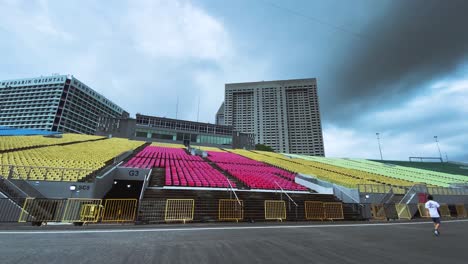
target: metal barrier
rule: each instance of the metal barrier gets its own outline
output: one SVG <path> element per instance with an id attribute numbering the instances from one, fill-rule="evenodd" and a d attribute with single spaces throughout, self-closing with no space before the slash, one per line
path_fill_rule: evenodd
<path id="1" fill-rule="evenodd" d="M 102 218 L 102 222 L 133 222 L 135 219 L 136 210 L 137 206 L 137 199 L 106 199 L 105 202 Z"/>
<path id="2" fill-rule="evenodd" d="M 378 220 L 386 220 L 387 218 L 386 212 L 385 209 L 384 204 L 371 204 L 371 208 L 372 218 Z"/>
<path id="3" fill-rule="evenodd" d="M 425 207 L 425 203 L 418 203 L 418 209 L 420 216 L 425 218 L 429 218 L 430 216 L 428 212 Z"/>
<path id="4" fill-rule="evenodd" d="M 165 220 L 166 222 L 175 221 L 183 221 L 183 223 L 186 223 L 186 221 L 193 221 L 194 215 L 194 199 L 167 199 L 166 201 L 165 216 Z"/>
<path id="5" fill-rule="evenodd" d="M 282 221 L 286 219 L 286 206 L 284 201 L 282 200 L 266 200 L 264 201 L 265 219 L 268 220 L 278 220 Z"/>
<path id="6" fill-rule="evenodd" d="M 23 209 L 19 206 L 12 200 L 8 198 L 0 198 L 0 222 L 18 222 L 18 220 Z"/>
<path id="7" fill-rule="evenodd" d="M 102 208 L 102 199 L 92 199 L 72 198 L 68 198 L 62 219 L 62 222 L 96 222 L 99 220 L 100 212 Z"/>
<path id="8" fill-rule="evenodd" d="M 458 217 L 464 218 L 468 216 L 467 215 L 466 209 L 464 204 L 456 204 L 455 206 L 457 214 L 457 218 Z"/>
<path id="9" fill-rule="evenodd" d="M 18 222 L 61 222 L 67 200 L 65 199 L 53 199 L 31 198 L 26 198 L 19 218 Z"/>
<path id="10" fill-rule="evenodd" d="M 165 217 L 166 199 L 143 199 L 140 203 L 139 210 L 138 219 L 140 222 L 143 218 L 145 223 L 156 223 L 163 222 L 165 221 Z"/>
<path id="11" fill-rule="evenodd" d="M 238 221 L 243 219 L 244 215 L 243 208 L 243 200 L 231 199 L 220 199 L 219 202 L 218 214 L 218 219 L 221 221 L 234 221 L 238 222 Z"/>
<path id="12" fill-rule="evenodd" d="M 324 205 L 325 219 L 334 220 L 344 219 L 343 207 L 342 203 L 338 202 L 326 202 L 322 204 Z"/>
<path id="13" fill-rule="evenodd" d="M 325 214 L 323 202 L 311 201 L 306 201 L 304 202 L 305 208 L 305 216 L 306 220 L 322 220 L 325 218 Z"/>
<path id="14" fill-rule="evenodd" d="M 448 205 L 449 204 L 440 204 L 439 210 L 440 212 L 440 216 L 443 217 L 451 217 L 451 213 L 449 208 Z"/>
<path id="15" fill-rule="evenodd" d="M 406 219 L 411 220 L 412 216 L 410 212 L 410 210 L 407 204 L 395 204 L 395 206 L 398 216 L 399 219 Z"/>

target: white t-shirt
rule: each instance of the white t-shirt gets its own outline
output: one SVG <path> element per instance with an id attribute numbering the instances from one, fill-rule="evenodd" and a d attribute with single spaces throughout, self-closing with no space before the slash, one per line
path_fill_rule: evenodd
<path id="1" fill-rule="evenodd" d="M 440 216 L 437 209 L 438 208 L 440 207 L 439 203 L 436 202 L 432 200 L 430 200 L 425 203 L 425 209 L 426 207 L 429 211 L 430 217 L 432 218 L 436 218 L 440 217 Z"/>

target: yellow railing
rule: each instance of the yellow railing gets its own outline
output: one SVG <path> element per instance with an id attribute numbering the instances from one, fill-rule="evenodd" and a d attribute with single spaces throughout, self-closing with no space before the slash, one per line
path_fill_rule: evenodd
<path id="1" fill-rule="evenodd" d="M 371 204 L 371 208 L 372 218 L 378 220 L 383 220 L 387 219 L 387 218 L 384 205 L 382 204 Z"/>
<path id="2" fill-rule="evenodd" d="M 167 199 L 166 201 L 165 216 L 165 220 L 166 222 L 177 221 L 181 221 L 185 223 L 187 221 L 193 221 L 194 215 L 194 199 Z"/>
<path id="3" fill-rule="evenodd" d="M 135 220 L 137 204 L 137 199 L 106 199 L 105 202 L 102 218 L 102 222 L 131 222 Z"/>
<path id="4" fill-rule="evenodd" d="M 409 208 L 407 204 L 395 204 L 395 206 L 398 216 L 399 219 L 404 219 L 411 220 L 412 216 Z"/>
<path id="5" fill-rule="evenodd" d="M 344 219 L 344 215 L 343 210 L 342 203 L 338 202 L 326 202 L 322 205 L 324 205 L 325 219 L 333 220 L 337 220 Z"/>
<path id="6" fill-rule="evenodd" d="M 322 220 L 325 218 L 325 214 L 323 202 L 311 201 L 306 201 L 304 202 L 305 210 L 305 216 L 306 220 Z"/>
<path id="7" fill-rule="evenodd" d="M 102 199 L 70 198 L 67 201 L 61 222 L 97 222 L 99 219 L 100 213 L 99 213 L 102 207 Z"/>
<path id="8" fill-rule="evenodd" d="M 467 214 L 466 209 L 464 204 L 456 204 L 455 208 L 456 206 L 457 217 L 462 218 L 468 217 L 467 216 Z"/>
<path id="9" fill-rule="evenodd" d="M 265 215 L 265 219 L 268 220 L 277 220 L 282 221 L 286 219 L 286 206 L 284 201 L 282 200 L 265 200 L 264 203 Z"/>
<path id="10" fill-rule="evenodd" d="M 26 198 L 24 203 L 22 209 L 18 222 L 61 222 L 63 214 L 66 205 L 67 200 L 63 199 L 46 199 Z"/>
<path id="11" fill-rule="evenodd" d="M 238 221 L 243 219 L 244 215 L 243 206 L 243 202 L 242 200 L 230 199 L 220 199 L 219 202 L 218 215 L 218 219 L 221 221 Z"/>

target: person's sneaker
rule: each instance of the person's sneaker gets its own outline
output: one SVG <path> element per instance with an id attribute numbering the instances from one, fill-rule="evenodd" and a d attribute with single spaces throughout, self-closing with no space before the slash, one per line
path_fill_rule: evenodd
<path id="1" fill-rule="evenodd" d="M 439 234 L 440 234 L 438 230 L 435 230 L 434 232 L 435 236 L 439 236 Z"/>

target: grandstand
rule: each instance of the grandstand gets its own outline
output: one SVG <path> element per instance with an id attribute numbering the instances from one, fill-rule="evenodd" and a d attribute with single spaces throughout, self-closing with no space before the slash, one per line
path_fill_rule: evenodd
<path id="1" fill-rule="evenodd" d="M 195 156 L 189 155 L 183 148 L 167 147 L 159 147 L 152 143 L 152 145 L 145 148 L 125 164 L 126 167 L 143 168 L 165 168 L 165 185 L 170 186 L 208 187 L 222 187 L 226 188 L 231 186 L 235 187 L 237 185 L 228 179 L 220 172 L 212 167 L 199 156 Z"/>
<path id="2" fill-rule="evenodd" d="M 317 177 L 317 178 L 351 188 L 356 188 L 358 184 L 376 184 L 377 182 L 361 177 L 357 177 L 353 175 L 344 173 L 335 168 L 331 170 L 322 166 L 317 166 L 317 164 L 301 159 L 290 159 L 281 154 L 269 152 L 259 151 L 233 150 L 233 152 L 250 158 L 270 164 L 291 172 L 304 174 Z"/>
<path id="3" fill-rule="evenodd" d="M 144 142 L 133 141 L 115 138 L 108 139 L 100 137 L 74 134 L 66 134 L 61 138 L 46 138 L 37 136 L 27 137 L 2 137 L 2 147 L 3 153 L 0 153 L 0 165 L 2 175 L 9 175 L 11 166 L 13 166 L 15 173 L 12 178 L 35 180 L 60 181 L 80 181 L 88 175 L 101 169 L 110 161 L 115 157 L 126 151 L 133 150 L 142 145 Z"/>
<path id="4" fill-rule="evenodd" d="M 419 162 L 397 161 L 386 160 L 380 161 L 382 160 L 373 160 L 371 161 L 379 162 L 391 165 L 396 165 L 404 167 L 408 167 L 422 169 L 431 171 L 451 174 L 455 174 L 468 176 L 468 164 L 459 163 L 441 162 Z"/>
<path id="5" fill-rule="evenodd" d="M 290 154 L 284 154 L 290 157 L 308 160 L 320 163 L 332 165 L 369 173 L 407 182 L 412 184 L 419 183 L 423 183 L 432 186 L 448 187 L 454 183 L 468 183 L 466 176 L 460 175 L 436 172 L 414 168 L 391 165 L 373 161 L 361 159 L 347 159 L 329 158 L 306 156 Z"/>
<path id="6" fill-rule="evenodd" d="M 58 137 L 45 137 L 40 135 L 26 136 L 2 136 L 0 142 L 0 152 L 3 152 L 13 150 L 18 150 L 26 148 L 37 147 L 42 147 L 46 146 L 59 145 L 69 143 L 74 143 L 95 140 L 104 138 L 99 136 L 94 136 L 74 134 L 63 134 Z"/>
<path id="7" fill-rule="evenodd" d="M 61 222 L 68 218 L 66 207 L 74 208 L 75 220 L 90 219 L 95 222 L 129 222 L 140 221 L 145 223 L 179 221 L 202 221 L 285 220 L 368 219 L 371 209 L 359 203 L 363 194 L 375 193 L 372 203 L 382 201 L 379 197 L 388 197 L 389 204 L 394 208 L 389 218 L 401 218 L 399 208 L 407 204 L 398 204 L 415 183 L 423 183 L 427 186 L 426 191 L 445 198 L 445 203 L 451 203 L 451 212 L 461 217 L 466 214 L 464 207 L 467 192 L 462 189 L 444 188 L 454 183 L 467 183 L 468 177 L 464 176 L 366 160 L 329 158 L 236 149 L 221 149 L 213 147 L 196 147 L 191 149 L 179 144 L 135 141 L 125 139 L 69 134 L 56 138 L 37 136 L 2 137 L 0 143 L 0 190 L 7 199 L 0 203 L 0 213 L 4 203 L 6 208 L 24 208 L 11 218 L 28 222 L 49 221 Z M 361 186 L 382 187 L 377 191 L 361 190 Z M 417 213 L 413 206 L 404 217 L 411 218 Z M 99 206 L 106 209 L 102 215 L 96 211 Z M 304 182 L 308 176 L 312 178 L 309 184 Z M 348 197 L 342 195 L 349 190 Z M 391 190 L 394 195 L 386 195 Z M 295 179 L 301 173 L 300 180 Z M 27 210 L 27 215 L 20 214 Z"/>
<path id="8" fill-rule="evenodd" d="M 251 159 L 233 153 L 213 152 L 209 152 L 208 159 L 214 162 L 218 166 L 232 175 L 241 181 L 249 187 L 253 189 L 276 189 L 280 187 L 285 190 L 304 191 L 308 189 L 294 182 L 295 175 L 292 173 Z"/>

